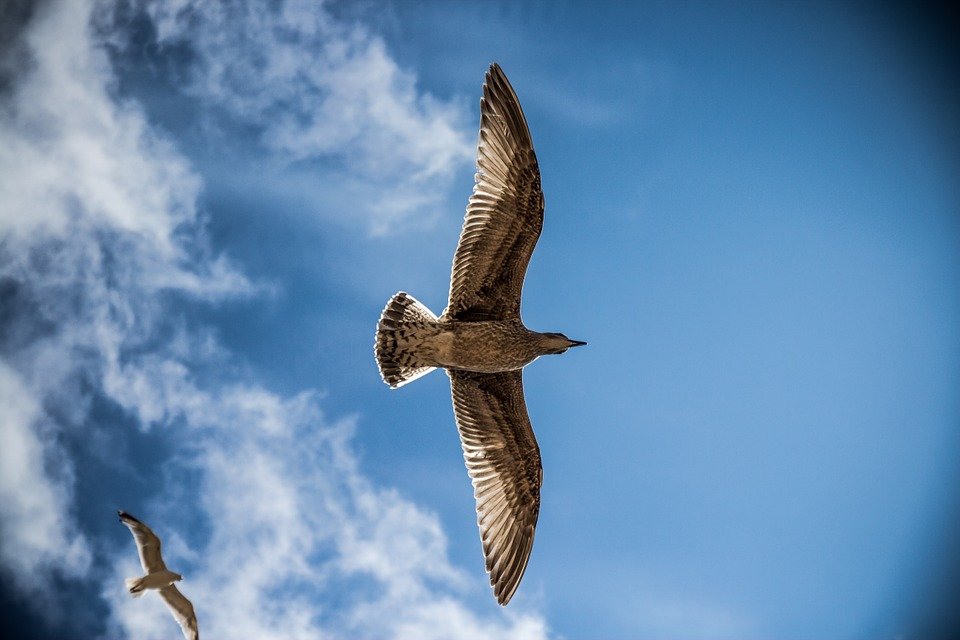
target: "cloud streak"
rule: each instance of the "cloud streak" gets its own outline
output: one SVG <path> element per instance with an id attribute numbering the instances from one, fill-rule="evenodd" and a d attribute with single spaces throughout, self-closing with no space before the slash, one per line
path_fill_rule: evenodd
<path id="1" fill-rule="evenodd" d="M 197 204 L 203 178 L 147 119 L 140 104 L 116 98 L 116 78 L 101 37 L 87 25 L 102 5 L 66 1 L 41 6 L 18 38 L 32 63 L 4 97 L 0 114 L 0 293 L 0 409 L 3 420 L 0 484 L 0 564 L 21 592 L 47 591 L 60 578 L 96 584 L 111 613 L 104 626 L 109 635 L 168 637 L 173 623 L 156 598 L 133 601 L 122 591 L 122 577 L 139 573 L 132 544 L 117 548 L 84 528 L 75 511 L 74 470 L 93 451 L 62 444 L 94 433 L 91 404 L 98 398 L 129 418 L 133 438 L 159 433 L 170 450 L 138 513 L 164 537 L 168 563 L 188 576 L 183 588 L 195 602 L 202 627 L 209 637 L 299 638 L 304 637 L 545 638 L 547 625 L 539 615 L 517 609 L 479 615 L 467 602 L 488 598 L 485 584 L 460 572 L 447 558 L 446 540 L 437 518 L 390 489 L 374 486 L 360 471 L 350 443 L 355 420 L 328 421 L 313 391 L 285 397 L 259 385 L 215 339 L 215 330 L 191 320 L 184 309 L 263 292 L 228 259 L 211 251 Z M 411 169 L 396 193 L 446 181 L 462 150 L 448 108 L 417 92 L 412 77 L 399 71 L 379 40 L 359 27 L 339 25 L 327 14 L 284 4 L 262 16 L 244 6 L 232 19 L 176 3 L 150 6 L 163 41 L 184 37 L 196 46 L 201 62 L 188 90 L 208 94 L 237 118 L 266 119 L 262 144 L 294 160 L 321 155 L 339 160 L 341 172 L 373 175 L 374 184 Z M 253 72 L 251 54 L 230 44 L 263 32 L 275 38 L 262 43 L 267 66 L 263 90 L 244 94 L 242 78 Z M 393 210 L 375 204 L 366 212 L 373 229 L 386 229 L 414 214 L 408 206 Z M 313 73 L 318 56 L 328 60 L 329 83 Z M 50 591 L 50 607 L 74 607 L 54 590 Z M 300 47 L 312 52 L 301 62 L 290 57 Z M 341 114 L 355 96 L 357 113 Z M 317 119 L 296 118 L 319 107 Z M 295 89 L 269 97 L 289 82 Z"/>
<path id="2" fill-rule="evenodd" d="M 322 3 L 288 0 L 267 5 L 242 1 L 200 3 L 179 0 L 172 2 L 146 2 L 145 7 L 157 29 L 157 42 L 163 47 L 183 46 L 189 51 L 184 90 L 234 120 L 255 129 L 264 148 L 287 163 L 324 160 L 326 169 L 337 174 L 338 190 L 347 190 L 360 205 L 340 213 L 349 219 L 361 218 L 376 235 L 432 217 L 455 173 L 472 163 L 475 143 L 465 132 L 463 109 L 417 90 L 415 76 L 401 69 L 390 56 L 382 39 L 358 23 L 350 24 L 334 19 Z"/>
<path id="3" fill-rule="evenodd" d="M 181 435 L 194 440 L 201 451 L 189 461 L 201 473 L 198 489 L 209 534 L 196 547 L 177 543 L 165 553 L 168 564 L 182 569 L 188 579 L 181 588 L 194 601 L 202 625 L 213 637 L 308 638 L 323 632 L 333 637 L 539 638 L 546 636 L 544 621 L 528 612 L 484 620 L 464 604 L 468 596 L 486 598 L 486 586 L 471 580 L 447 561 L 445 537 L 437 519 L 391 490 L 374 487 L 359 471 L 349 442 L 355 425 L 351 419 L 328 424 L 313 395 L 306 393 L 286 399 L 254 386 L 236 385 L 210 394 L 185 383 L 179 398 L 192 431 Z M 138 573 L 135 556 L 130 549 L 117 556 L 115 572 L 105 587 L 121 631 L 136 637 L 162 637 L 165 629 L 162 607 L 132 603 L 120 587 L 124 576 Z M 160 500 L 152 511 L 163 522 L 171 522 L 184 511 L 178 500 Z M 177 531 L 158 527 L 160 535 Z"/>
<path id="4" fill-rule="evenodd" d="M 37 402 L 15 370 L 0 362 L 0 453 L 0 546 L 0 561 L 17 588 L 34 596 L 42 593 L 32 576 L 37 572 L 48 573 L 55 569 L 62 575 L 78 577 L 90 566 L 91 556 L 86 540 L 76 530 L 69 518 L 69 493 L 72 485 L 69 472 L 54 478 L 44 470 L 60 460 L 59 452 L 51 444 L 47 420 Z"/>

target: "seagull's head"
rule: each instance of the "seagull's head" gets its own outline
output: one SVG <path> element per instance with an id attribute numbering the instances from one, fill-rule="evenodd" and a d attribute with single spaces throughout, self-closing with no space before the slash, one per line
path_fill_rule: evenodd
<path id="1" fill-rule="evenodd" d="M 586 342 L 571 340 L 561 333 L 543 333 L 541 336 L 541 344 L 545 350 L 545 354 L 563 354 L 568 348 L 585 345 Z"/>

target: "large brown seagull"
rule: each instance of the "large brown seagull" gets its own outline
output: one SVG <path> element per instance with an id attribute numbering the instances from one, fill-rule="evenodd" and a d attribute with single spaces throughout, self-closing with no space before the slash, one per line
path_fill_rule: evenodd
<path id="1" fill-rule="evenodd" d="M 450 377 L 454 410 L 466 465 L 474 488 L 481 541 L 494 594 L 501 605 L 507 605 L 517 588 L 529 561 L 539 512 L 542 471 L 540 453 L 525 406 L 521 369 L 541 355 L 563 353 L 570 347 L 586 344 L 557 333 L 537 333 L 525 328 L 520 316 L 521 292 L 526 269 L 542 228 L 544 204 L 539 169 L 528 126 L 517 97 L 501 68 L 494 62 L 486 75 L 482 97 L 476 180 L 453 263 L 448 305 L 439 318 L 409 294 L 400 291 L 389 301 L 379 320 L 374 351 L 383 381 L 395 389 L 442 366 Z"/>

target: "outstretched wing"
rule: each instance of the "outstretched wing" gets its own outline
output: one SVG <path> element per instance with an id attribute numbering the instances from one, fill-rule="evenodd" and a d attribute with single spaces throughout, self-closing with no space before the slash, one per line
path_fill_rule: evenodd
<path id="1" fill-rule="evenodd" d="M 148 526 L 131 515 L 123 511 L 118 511 L 120 520 L 132 533 L 137 544 L 140 561 L 143 569 L 147 573 L 151 573 L 167 569 L 161 555 L 161 541 Z"/>
<path id="2" fill-rule="evenodd" d="M 463 227 L 453 262 L 449 300 L 443 318 L 457 320 L 501 320 L 519 318 L 522 287 L 526 269 L 542 228 L 544 203 L 538 165 L 528 127 L 517 97 L 501 68 L 494 62 L 486 75 L 482 97 L 476 180 L 473 193 L 469 200 Z"/>
<path id="3" fill-rule="evenodd" d="M 158 592 L 163 599 L 180 626 L 186 640 L 199 640 L 199 635 L 197 621 L 192 603 L 181 593 L 175 585 L 171 584 L 163 588 Z"/>
<path id="4" fill-rule="evenodd" d="M 526 568 L 531 551 L 539 512 L 542 471 L 539 449 L 526 411 L 520 370 L 500 373 L 481 373 L 449 369 L 454 409 L 467 469 L 473 483 L 478 515 L 478 524 L 488 573 L 496 598 L 501 605 L 507 604 L 517 588 Z"/>

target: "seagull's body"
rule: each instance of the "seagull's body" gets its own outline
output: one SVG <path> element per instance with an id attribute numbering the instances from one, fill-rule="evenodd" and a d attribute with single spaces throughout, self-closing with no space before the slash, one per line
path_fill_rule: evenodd
<path id="1" fill-rule="evenodd" d="M 118 515 L 121 523 L 128 527 L 133 535 L 138 547 L 138 553 L 145 575 L 139 578 L 128 578 L 125 583 L 128 590 L 132 597 L 140 597 L 148 590 L 156 590 L 165 602 L 180 626 L 186 640 L 199 640 L 198 625 L 192 604 L 178 589 L 174 583 L 182 580 L 182 576 L 167 569 L 161 555 L 161 541 L 147 525 L 124 511 L 119 511 Z"/>
<path id="2" fill-rule="evenodd" d="M 141 597 L 146 590 L 159 590 L 169 586 L 177 581 L 182 580 L 182 576 L 169 570 L 163 570 L 145 574 L 147 575 L 139 578 L 128 578 L 125 583 L 131 596 L 136 597 Z"/>
<path id="3" fill-rule="evenodd" d="M 552 353 L 552 345 L 556 343 L 562 349 L 570 345 L 561 338 L 558 343 L 554 334 L 543 334 L 531 331 L 519 321 L 483 321 L 467 322 L 448 320 L 424 325 L 414 329 L 404 337 L 409 341 L 417 341 L 416 348 L 418 364 L 430 366 L 490 373 L 518 370 L 544 353 Z M 403 301 L 413 300 L 411 296 L 405 294 Z"/>
<path id="4" fill-rule="evenodd" d="M 382 379 L 395 389 L 438 368 L 445 368 L 450 378 L 455 415 L 466 465 L 473 483 L 486 566 L 497 601 L 505 606 L 513 595 L 527 566 L 538 518 L 542 472 L 539 450 L 525 407 L 521 369 L 541 355 L 561 353 L 581 343 L 558 333 L 538 333 L 525 328 L 520 316 L 521 292 L 526 269 L 542 228 L 544 203 L 540 183 L 540 174 L 529 130 L 516 95 L 498 64 L 492 64 L 483 87 L 476 181 L 454 258 L 448 306 L 439 318 L 406 292 L 397 293 L 386 305 L 378 324 L 375 352 Z"/>

